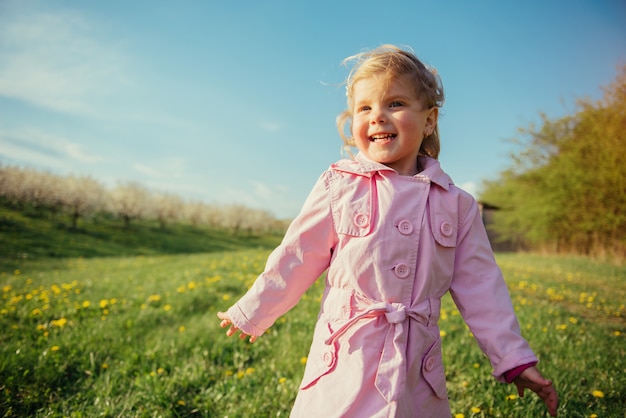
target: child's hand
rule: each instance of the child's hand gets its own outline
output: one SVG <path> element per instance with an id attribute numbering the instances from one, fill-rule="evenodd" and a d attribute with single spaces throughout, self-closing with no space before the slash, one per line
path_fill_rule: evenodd
<path id="1" fill-rule="evenodd" d="M 221 328 L 225 328 L 230 326 L 226 333 L 229 337 L 233 335 L 239 330 L 236 326 L 232 325 L 232 322 L 230 318 L 227 313 L 223 312 L 217 312 L 217 316 L 222 320 L 220 324 Z M 241 332 L 240 339 L 244 339 L 249 336 L 250 343 L 254 343 L 258 337 L 250 335 Z"/>
<path id="2" fill-rule="evenodd" d="M 518 377 L 513 380 L 518 390 L 519 396 L 523 398 L 525 387 L 536 393 L 545 403 L 551 416 L 557 416 L 558 398 L 556 390 L 552 385 L 552 381 L 545 379 L 535 367 L 530 367 L 522 372 Z"/>

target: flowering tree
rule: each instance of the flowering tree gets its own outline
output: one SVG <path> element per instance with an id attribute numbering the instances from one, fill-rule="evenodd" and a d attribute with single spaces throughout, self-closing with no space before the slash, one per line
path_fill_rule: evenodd
<path id="1" fill-rule="evenodd" d="M 148 190 L 136 182 L 119 183 L 116 188 L 111 191 L 108 206 L 109 210 L 115 215 L 123 219 L 125 228 L 130 228 L 131 220 L 144 218 L 149 210 L 149 205 L 151 196 Z"/>
<path id="2" fill-rule="evenodd" d="M 64 179 L 60 193 L 60 199 L 64 211 L 70 215 L 72 229 L 76 229 L 79 218 L 87 216 L 95 212 L 103 207 L 105 193 L 106 191 L 104 187 L 101 183 L 90 177 L 85 176 L 79 177 L 71 176 Z"/>

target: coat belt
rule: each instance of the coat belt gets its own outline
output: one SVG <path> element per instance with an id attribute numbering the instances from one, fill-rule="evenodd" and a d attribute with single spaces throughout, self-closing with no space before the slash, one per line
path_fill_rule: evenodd
<path id="1" fill-rule="evenodd" d="M 359 314 L 351 318 L 325 340 L 326 345 L 331 345 L 349 329 L 359 321 L 384 316 L 389 324 L 377 370 L 375 382 L 376 388 L 387 402 L 397 401 L 400 387 L 405 386 L 407 369 L 406 360 L 406 319 L 410 318 L 427 327 L 431 312 L 429 300 L 425 300 L 408 310 L 405 305 L 401 303 L 374 302 Z"/>

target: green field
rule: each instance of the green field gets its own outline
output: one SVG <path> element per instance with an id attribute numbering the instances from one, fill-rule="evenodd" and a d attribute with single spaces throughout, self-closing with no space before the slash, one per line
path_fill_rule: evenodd
<path id="1" fill-rule="evenodd" d="M 215 313 L 228 307 L 245 291 L 262 268 L 276 237 L 234 238 L 214 231 L 211 239 L 229 243 L 227 249 L 215 243 L 202 252 L 203 242 L 188 251 L 160 251 L 153 246 L 138 254 L 91 258 L 71 256 L 48 258 L 43 253 L 25 260 L 8 257 L 0 261 L 0 416 L 77 417 L 287 417 L 302 374 L 323 285 L 320 279 L 296 308 L 282 318 L 254 344 L 225 337 Z M 525 336 L 541 358 L 540 370 L 554 380 L 561 399 L 560 417 L 624 417 L 626 409 L 626 267 L 593 262 L 588 259 L 518 254 L 498 254 L 498 260 L 506 276 Z M 496 383 L 490 375 L 489 363 L 479 350 L 449 298 L 444 300 L 441 324 L 451 407 L 456 417 L 546 417 L 545 408 L 534 395 L 519 399 L 513 386 Z M 24 250 L 31 220 L 11 218 L 5 213 L 0 248 L 14 248 L 16 254 Z M 149 232 L 157 242 L 160 232 L 147 227 L 134 230 L 134 240 Z M 91 230 L 81 231 L 81 239 L 97 237 Z M 57 233 L 71 240 L 72 234 L 56 227 Z M 122 234 L 122 230 L 112 237 L 123 243 Z M 179 231 L 178 239 L 191 232 Z"/>

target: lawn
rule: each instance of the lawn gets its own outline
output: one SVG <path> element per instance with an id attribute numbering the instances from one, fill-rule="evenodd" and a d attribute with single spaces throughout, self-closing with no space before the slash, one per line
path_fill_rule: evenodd
<path id="1" fill-rule="evenodd" d="M 317 281 L 297 307 L 282 318 L 255 344 L 225 337 L 215 313 L 228 307 L 247 289 L 264 265 L 269 249 L 242 250 L 193 254 L 144 255 L 124 257 L 36 259 L 0 272 L 0 411 L 0 416 L 137 417 L 265 417 L 288 416 L 304 367 L 324 280 Z M 539 356 L 543 373 L 553 379 L 561 397 L 560 415 L 567 417 L 624 417 L 626 392 L 625 330 L 626 268 L 579 258 L 553 257 L 519 254 L 500 254 L 497 258 L 505 274 L 524 333 Z M 450 400 L 455 417 L 527 417 L 546 416 L 544 407 L 533 394 L 519 399 L 513 386 L 494 382 L 488 362 L 477 347 L 448 296 L 443 303 L 441 326 Z"/>

